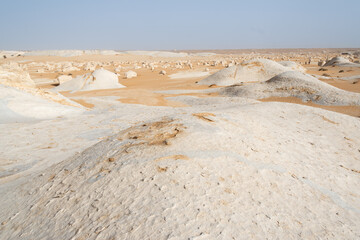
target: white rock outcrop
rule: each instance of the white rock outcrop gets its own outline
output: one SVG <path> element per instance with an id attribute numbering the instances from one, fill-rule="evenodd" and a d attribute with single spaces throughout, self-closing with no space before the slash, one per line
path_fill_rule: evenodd
<path id="1" fill-rule="evenodd" d="M 54 88 L 54 90 L 59 91 L 70 91 L 74 92 L 79 91 L 87 91 L 94 90 L 109 89 L 122 88 L 126 87 L 118 82 L 118 76 L 114 73 L 104 69 L 98 69 L 90 74 L 86 74 L 82 76 L 73 79 L 69 81 L 65 82 L 59 86 Z"/>
<path id="2" fill-rule="evenodd" d="M 28 72 L 24 71 L 15 63 L 11 64 L 5 65 L 0 66 L 0 84 L 1 84 L 13 87 L 35 87 L 35 83 L 31 78 Z"/>
<path id="3" fill-rule="evenodd" d="M 282 62 L 282 64 L 276 62 L 271 60 L 265 59 L 251 59 L 253 60 L 246 61 L 237 66 L 233 66 L 223 69 L 208 77 L 198 82 L 203 85 L 210 85 L 227 86 L 244 82 L 259 82 L 268 80 L 273 77 L 283 72 L 296 70 L 302 72 L 304 71 L 304 68 L 295 63 L 289 62 Z"/>
<path id="4" fill-rule="evenodd" d="M 235 85 L 220 89 L 219 93 L 223 95 L 230 96 L 243 97 L 255 99 L 261 99 L 271 97 L 294 97 L 302 99 L 304 101 L 310 101 L 324 105 L 360 105 L 360 93 L 349 92 L 335 87 L 321 81 L 307 74 L 295 71 L 288 71 L 275 76 L 267 81 L 255 83 L 251 83 L 240 85 Z"/>
<path id="5" fill-rule="evenodd" d="M 68 81 L 72 80 L 72 76 L 68 75 L 59 75 L 61 76 L 57 77 L 57 79 L 60 85 Z"/>
<path id="6" fill-rule="evenodd" d="M 125 72 L 124 76 L 126 79 L 130 79 L 136 77 L 137 77 L 137 73 L 133 71 L 129 70 L 131 71 Z"/>
<path id="7" fill-rule="evenodd" d="M 324 66 L 353 66 L 358 64 L 353 63 L 347 59 L 343 57 L 338 57 L 340 56 L 336 57 L 335 57 L 325 63 Z"/>

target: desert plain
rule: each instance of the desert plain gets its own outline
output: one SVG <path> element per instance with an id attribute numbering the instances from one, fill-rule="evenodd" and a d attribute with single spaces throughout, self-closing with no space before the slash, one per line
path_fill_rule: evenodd
<path id="1" fill-rule="evenodd" d="M 360 49 L 248 49 L 244 50 L 134 51 L 98 50 L 0 51 L 0 239 L 269 239 L 360 239 Z"/>

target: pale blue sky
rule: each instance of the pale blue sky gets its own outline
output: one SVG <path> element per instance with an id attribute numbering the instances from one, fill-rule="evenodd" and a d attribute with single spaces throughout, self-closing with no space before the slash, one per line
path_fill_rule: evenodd
<path id="1" fill-rule="evenodd" d="M 303 48 L 360 47 L 360 0 L 248 0 L 244 1 L 226 0 L 175 0 L 122 0 L 0 0 L 0 49 L 15 50 L 72 49 L 107 49 L 130 50 L 210 49 L 276 48 Z"/>

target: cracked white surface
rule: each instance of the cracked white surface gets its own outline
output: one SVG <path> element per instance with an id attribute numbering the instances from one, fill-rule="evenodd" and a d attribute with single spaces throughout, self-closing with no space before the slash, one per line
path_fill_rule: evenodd
<path id="1" fill-rule="evenodd" d="M 13 139 L 30 136 L 30 129 L 51 129 L 61 147 L 67 146 L 72 156 L 75 151 L 80 151 L 98 141 L 103 134 L 104 140 L 82 152 L 63 161 L 65 157 L 56 155 L 60 148 L 35 152 L 44 158 L 42 162 L 49 160 L 49 155 L 54 156 L 60 163 L 49 168 L 32 166 L 31 171 L 23 172 L 4 178 L 0 190 L 0 223 L 0 237 L 4 239 L 156 239 L 262 239 L 266 238 L 295 239 L 324 238 L 335 239 L 355 239 L 360 237 L 359 196 L 360 174 L 356 171 L 360 169 L 360 120 L 356 118 L 315 108 L 285 103 L 260 103 L 252 100 L 224 98 L 202 99 L 191 97 L 176 97 L 193 106 L 186 108 L 147 107 L 113 103 L 109 100 L 104 100 L 102 108 L 96 109 L 76 119 L 61 119 L 21 125 L 12 129 Z M 13 146 L 13 158 L 22 146 L 21 141 L 17 147 L 1 140 L 1 148 Z M 30 150 L 36 143 L 29 141 L 30 147 L 21 151 L 32 159 L 36 158 Z M 154 144 L 150 143 L 165 136 L 172 136 L 164 142 Z M 49 142 L 48 138 L 39 138 L 39 146 Z M 159 127 L 152 127 L 162 121 L 167 122 Z M 174 129 L 180 133 L 173 136 Z M 12 177 L 18 181 L 7 181 Z"/>

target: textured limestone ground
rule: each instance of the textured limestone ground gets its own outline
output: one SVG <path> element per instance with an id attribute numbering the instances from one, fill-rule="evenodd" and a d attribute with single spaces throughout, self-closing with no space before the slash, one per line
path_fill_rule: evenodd
<path id="1" fill-rule="evenodd" d="M 13 191 L 1 195 L 1 237 L 13 239 L 51 238 L 62 239 L 142 239 L 146 238 L 173 239 L 264 238 L 340 238 L 355 239 L 360 236 L 359 171 L 360 122 L 356 118 L 319 109 L 286 103 L 268 103 L 234 104 L 224 109 L 223 103 L 202 109 L 202 102 L 194 102 L 193 114 L 172 115 L 139 124 L 122 131 L 53 167 L 33 174 L 31 183 L 23 183 Z M 2 192 L 12 187 L 4 184 Z"/>

